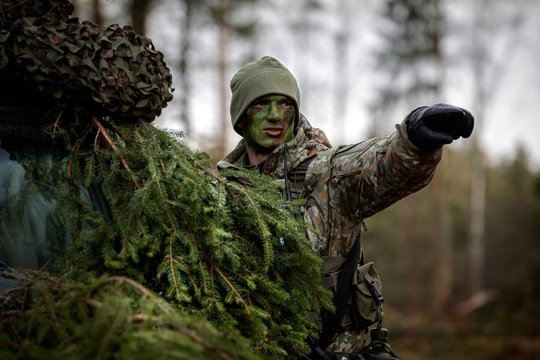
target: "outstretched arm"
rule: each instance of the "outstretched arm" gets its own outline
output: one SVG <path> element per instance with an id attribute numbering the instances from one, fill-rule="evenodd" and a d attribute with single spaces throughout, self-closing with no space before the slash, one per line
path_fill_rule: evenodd
<path id="1" fill-rule="evenodd" d="M 343 216 L 350 216 L 355 213 L 357 217 L 366 218 L 383 209 L 404 197 L 426 186 L 430 181 L 441 156 L 441 147 L 460 137 L 470 137 L 473 127 L 474 119 L 468 111 L 451 105 L 439 104 L 428 107 L 421 107 L 410 113 L 400 125 L 396 125 L 396 132 L 387 137 L 371 139 L 358 144 L 335 149 L 320 157 L 311 167 L 312 173 L 326 184 L 330 195 L 334 200 L 331 205 Z"/>

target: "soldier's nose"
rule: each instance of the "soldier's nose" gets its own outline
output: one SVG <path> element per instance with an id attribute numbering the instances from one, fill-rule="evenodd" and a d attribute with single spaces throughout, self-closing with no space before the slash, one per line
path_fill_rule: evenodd
<path id="1" fill-rule="evenodd" d="M 267 116 L 268 120 L 276 121 L 281 119 L 281 113 L 279 108 L 276 103 L 272 103 L 270 106 L 269 111 Z"/>

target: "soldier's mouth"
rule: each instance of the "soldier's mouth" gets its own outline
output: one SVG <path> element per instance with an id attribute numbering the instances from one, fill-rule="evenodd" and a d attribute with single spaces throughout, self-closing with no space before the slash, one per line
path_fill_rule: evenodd
<path id="1" fill-rule="evenodd" d="M 263 131 L 268 135 L 273 137 L 277 137 L 279 136 L 283 133 L 283 129 L 279 128 L 267 128 Z"/>

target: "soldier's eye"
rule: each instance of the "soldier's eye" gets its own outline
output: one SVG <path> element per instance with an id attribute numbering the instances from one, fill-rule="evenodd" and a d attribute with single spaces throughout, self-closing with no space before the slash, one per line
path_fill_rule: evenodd
<path id="1" fill-rule="evenodd" d="M 292 101 L 286 100 L 288 101 L 284 101 L 280 103 L 281 107 L 286 108 L 292 108 L 294 105 Z"/>
<path id="2" fill-rule="evenodd" d="M 268 105 L 268 101 L 266 100 L 257 100 L 257 102 L 256 100 L 252 106 L 257 108 L 261 108 L 266 106 Z"/>

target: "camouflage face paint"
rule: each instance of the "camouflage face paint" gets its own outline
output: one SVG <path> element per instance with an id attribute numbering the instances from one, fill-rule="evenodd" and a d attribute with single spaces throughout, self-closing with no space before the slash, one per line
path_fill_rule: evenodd
<path id="1" fill-rule="evenodd" d="M 251 104 L 246 113 L 246 124 L 243 136 L 249 148 L 258 153 L 267 154 L 271 153 L 275 148 L 293 138 L 294 132 L 294 116 L 295 112 L 294 103 L 290 98 L 280 95 L 267 95 L 256 100 Z"/>

